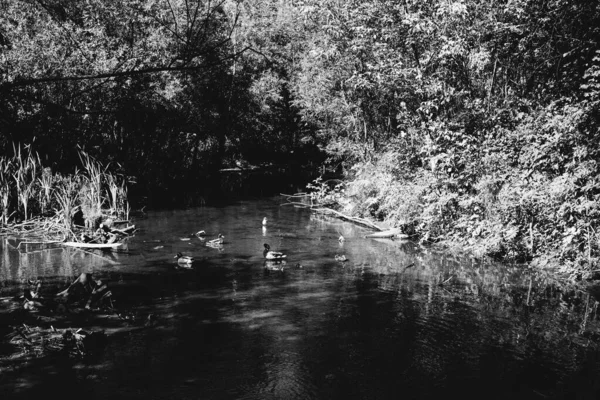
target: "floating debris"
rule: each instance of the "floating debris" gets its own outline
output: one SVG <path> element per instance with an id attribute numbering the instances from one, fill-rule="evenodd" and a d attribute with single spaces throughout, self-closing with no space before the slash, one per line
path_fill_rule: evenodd
<path id="1" fill-rule="evenodd" d="M 104 348 L 107 341 L 107 337 L 104 331 L 85 331 L 81 328 L 74 331 L 70 329 L 57 330 L 52 326 L 49 328 L 31 327 L 23 323 L 21 326 L 15 327 L 13 332 L 9 336 L 9 343 L 20 348 L 21 353 L 37 356 L 42 356 L 48 353 L 61 353 L 74 358 L 82 358 L 99 354 Z"/>

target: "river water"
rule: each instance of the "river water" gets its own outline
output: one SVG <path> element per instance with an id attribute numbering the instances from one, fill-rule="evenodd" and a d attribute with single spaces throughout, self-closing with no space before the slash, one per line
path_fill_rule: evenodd
<path id="1" fill-rule="evenodd" d="M 59 248 L 39 251 L 22 244 L 18 249 L 6 239 L 0 245 L 0 298 L 19 294 L 27 279 L 43 278 L 45 291 L 60 291 L 81 272 L 91 272 L 109 282 L 116 307 L 126 311 L 136 323 L 110 317 L 94 319 L 93 323 L 107 332 L 109 341 L 100 356 L 92 360 L 12 359 L 5 357 L 0 365 L 0 390 L 3 398 L 54 397 L 148 399 L 419 399 L 458 398 L 517 399 L 600 398 L 600 366 L 598 302 L 588 293 L 559 287 L 521 266 L 500 265 L 433 250 L 408 241 L 363 238 L 370 230 L 340 220 L 323 217 L 275 198 L 184 210 L 153 212 L 134 222 L 139 229 L 122 250 L 106 252 Z M 286 263 L 266 263 L 262 253 L 264 243 L 287 254 Z M 221 233 L 226 237 L 221 247 L 211 247 L 190 233 L 205 229 L 208 241 Z M 178 251 L 196 258 L 191 268 L 180 268 L 173 257 Z M 336 255 L 344 255 L 348 261 L 336 261 Z M 261 223 L 264 216 L 269 220 L 265 229 Z"/>

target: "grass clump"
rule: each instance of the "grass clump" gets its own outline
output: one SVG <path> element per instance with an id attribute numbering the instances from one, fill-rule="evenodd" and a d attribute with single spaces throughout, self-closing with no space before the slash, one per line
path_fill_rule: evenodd
<path id="1" fill-rule="evenodd" d="M 0 156 L 0 233 L 5 234 L 10 233 L 23 234 L 27 233 L 61 235 L 65 238 L 72 238 L 77 230 L 95 230 L 102 219 L 128 220 L 130 208 L 127 196 L 127 181 L 124 177 L 113 174 L 83 150 L 79 152 L 82 167 L 67 175 L 52 171 L 50 167 L 42 165 L 39 155 L 27 147 L 16 145 L 13 149 L 13 156 Z"/>

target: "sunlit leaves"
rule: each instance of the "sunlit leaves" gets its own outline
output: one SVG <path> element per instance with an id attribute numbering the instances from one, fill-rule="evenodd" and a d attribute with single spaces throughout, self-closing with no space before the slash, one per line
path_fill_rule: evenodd
<path id="1" fill-rule="evenodd" d="M 351 153 L 348 159 L 365 167 L 380 168 L 392 175 L 390 166 L 385 162 L 372 163 L 391 151 L 399 160 L 410 160 L 402 165 L 407 175 L 426 171 L 437 179 L 430 192 L 419 198 L 422 214 L 410 214 L 429 237 L 443 231 L 452 232 L 452 217 L 459 221 L 461 232 L 485 232 L 494 238 L 498 255 L 535 256 L 558 245 L 560 235 L 576 225 L 579 233 L 571 238 L 568 251 L 584 247 L 583 225 L 590 224 L 597 228 L 597 220 L 589 202 L 599 194 L 597 164 L 592 162 L 600 153 L 592 143 L 597 140 L 599 76 L 595 50 L 599 12 L 587 2 L 521 0 L 508 2 L 432 1 L 414 2 L 370 1 L 354 2 L 303 2 L 310 17 L 327 27 L 319 44 L 335 48 L 336 65 L 326 69 L 327 63 L 317 58 L 315 69 L 307 60 L 299 74 L 305 79 L 296 81 L 303 116 L 317 116 L 316 110 L 328 111 L 325 104 L 336 104 L 336 118 L 312 119 L 334 138 L 328 149 L 336 155 Z M 388 195 L 402 208 L 403 199 L 382 189 L 392 185 L 399 194 L 409 184 L 405 181 L 387 181 L 387 174 L 372 174 L 381 190 L 363 197 L 375 215 L 398 215 L 391 209 L 378 207 Z M 359 168 L 349 170 L 356 178 L 355 186 L 367 189 Z M 364 145 L 364 150 L 354 150 L 351 141 Z M 469 219 L 471 215 L 481 216 L 485 222 Z M 337 106 L 336 99 L 342 99 L 344 107 Z"/>
<path id="2" fill-rule="evenodd" d="M 232 60 L 239 56 L 232 47 L 230 35 L 237 21 L 234 7 L 227 14 L 221 2 L 173 0 L 125 1 L 94 0 L 82 2 L 17 0 L 0 4 L 0 122 L 1 146 L 10 145 L 10 140 L 37 141 L 47 152 L 50 159 L 60 164 L 72 163 L 76 144 L 107 161 L 119 161 L 132 174 L 139 174 L 142 179 L 171 182 L 182 178 L 183 170 L 196 163 L 206 147 L 219 147 L 228 132 L 222 128 L 228 110 L 234 108 L 226 101 L 243 97 L 233 95 Z M 174 166 L 168 178 L 165 165 Z"/>

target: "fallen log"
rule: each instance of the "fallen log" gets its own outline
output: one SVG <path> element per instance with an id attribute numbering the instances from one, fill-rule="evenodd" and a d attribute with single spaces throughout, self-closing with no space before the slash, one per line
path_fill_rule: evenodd
<path id="1" fill-rule="evenodd" d="M 393 228 L 387 230 L 375 233 L 369 234 L 364 237 L 369 238 L 386 238 L 395 237 L 402 232 L 399 228 Z"/>
<path id="2" fill-rule="evenodd" d="M 112 233 L 117 233 L 126 236 L 128 236 L 135 231 L 135 225 L 132 225 L 125 228 L 121 229 L 114 228 L 110 229 L 111 234 Z"/>
<path id="3" fill-rule="evenodd" d="M 396 228 L 386 229 L 382 228 L 371 222 L 367 220 L 362 218 L 349 216 L 342 213 L 338 211 L 328 208 L 321 207 L 319 208 L 311 208 L 311 210 L 325 214 L 333 214 L 341 219 L 356 223 L 379 231 L 371 234 L 366 235 L 365 238 L 391 238 L 395 239 L 408 240 L 410 237 L 410 235 L 402 233 L 400 228 Z"/>
<path id="4" fill-rule="evenodd" d="M 70 247 L 84 248 L 103 249 L 116 248 L 122 245 L 124 243 L 92 243 L 72 242 L 64 242 L 59 244 Z"/>
<path id="5" fill-rule="evenodd" d="M 374 229 L 378 231 L 383 231 L 384 229 L 367 220 L 362 218 L 349 216 L 342 213 L 338 211 L 328 208 L 312 208 L 312 210 L 316 212 L 320 212 L 326 214 L 333 214 L 337 216 L 342 219 L 346 220 Z"/>

